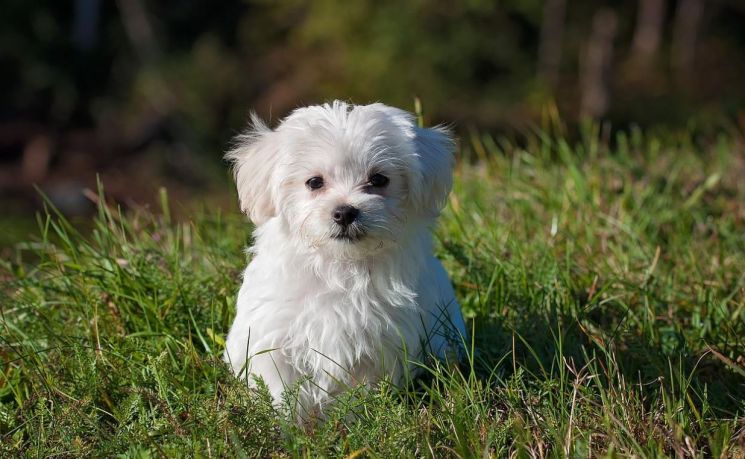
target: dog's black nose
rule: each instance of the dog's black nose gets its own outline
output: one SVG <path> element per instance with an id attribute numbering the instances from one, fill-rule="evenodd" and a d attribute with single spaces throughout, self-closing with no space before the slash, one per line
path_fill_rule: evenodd
<path id="1" fill-rule="evenodd" d="M 343 205 L 334 209 L 332 216 L 334 221 L 338 224 L 346 227 L 356 220 L 359 214 L 359 210 L 353 206 L 347 205 Z"/>

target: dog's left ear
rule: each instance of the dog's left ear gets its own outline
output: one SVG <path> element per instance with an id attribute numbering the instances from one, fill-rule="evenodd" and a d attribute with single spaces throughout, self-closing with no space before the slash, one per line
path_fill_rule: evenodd
<path id="1" fill-rule="evenodd" d="M 414 126 L 413 131 L 414 135 L 413 139 L 416 151 L 416 161 L 413 169 L 410 173 L 409 186 L 410 199 L 415 209 L 425 216 L 436 217 L 444 207 L 452 186 L 452 171 L 454 163 L 454 155 L 455 143 L 449 130 L 445 127 L 421 128 Z"/>

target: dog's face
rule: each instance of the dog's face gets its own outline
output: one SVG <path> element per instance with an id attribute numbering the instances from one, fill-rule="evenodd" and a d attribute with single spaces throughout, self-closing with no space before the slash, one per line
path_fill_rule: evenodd
<path id="1" fill-rule="evenodd" d="M 430 221 L 437 216 L 451 187 L 452 139 L 443 129 L 423 129 L 416 127 L 412 116 L 404 111 L 380 104 L 356 106 L 337 101 L 330 105 L 314 106 L 296 110 L 273 131 L 254 118 L 253 131 L 239 138 L 239 145 L 227 155 L 235 164 L 236 180 L 242 208 L 258 227 L 272 218 L 279 218 L 288 234 L 310 248 L 338 258 L 358 258 L 368 256 L 396 246 L 412 225 Z"/>

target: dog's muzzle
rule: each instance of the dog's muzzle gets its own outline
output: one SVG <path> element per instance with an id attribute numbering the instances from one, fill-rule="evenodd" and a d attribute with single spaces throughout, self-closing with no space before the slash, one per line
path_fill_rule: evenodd
<path id="1" fill-rule="evenodd" d="M 332 213 L 332 218 L 335 224 L 335 228 L 331 236 L 334 239 L 352 242 L 359 240 L 366 234 L 359 221 L 360 210 L 355 207 L 350 205 L 343 205 L 334 209 Z"/>

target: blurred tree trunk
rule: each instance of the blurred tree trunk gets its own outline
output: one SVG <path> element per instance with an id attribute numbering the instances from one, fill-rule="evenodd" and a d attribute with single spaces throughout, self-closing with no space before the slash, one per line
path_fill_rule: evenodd
<path id="1" fill-rule="evenodd" d="M 631 61 L 638 67 L 645 70 L 652 64 L 658 52 L 660 46 L 666 10 L 665 0 L 639 0 L 638 4 L 637 21 L 632 43 L 631 56 Z"/>
<path id="2" fill-rule="evenodd" d="M 539 50 L 539 77 L 544 81 L 553 89 L 558 83 L 559 74 L 562 51 L 562 38 L 564 29 L 565 15 L 565 0 L 547 0 L 543 12 Z"/>
<path id="3" fill-rule="evenodd" d="M 156 61 L 160 53 L 159 46 L 155 38 L 152 25 L 147 13 L 145 7 L 140 0 L 117 0 L 117 5 L 121 13 L 122 21 L 128 38 L 134 49 L 141 61 L 148 64 Z"/>
<path id="4" fill-rule="evenodd" d="M 145 5 L 142 0 L 117 0 L 116 3 L 119 9 L 127 37 L 142 65 L 149 68 L 149 73 L 152 80 L 152 86 L 147 94 L 151 107 L 157 115 L 156 119 L 143 121 L 143 126 L 162 124 L 171 114 L 174 108 L 178 105 L 168 83 L 156 65 L 161 59 L 161 50 L 151 21 Z"/>
<path id="5" fill-rule="evenodd" d="M 613 49 L 617 26 L 617 15 L 615 11 L 609 8 L 601 8 L 593 16 L 591 33 L 581 60 L 580 79 L 581 93 L 580 118 L 600 118 L 608 111 L 610 98 L 609 94 L 610 76 L 613 54 Z"/>
<path id="6" fill-rule="evenodd" d="M 676 81 L 680 86 L 686 88 L 691 86 L 692 80 L 694 62 L 699 30 L 704 8 L 703 0 L 680 0 L 675 14 L 672 44 L 672 65 Z"/>
<path id="7" fill-rule="evenodd" d="M 100 14 L 100 0 L 76 0 L 74 4 L 74 18 L 72 40 L 77 49 L 84 51 L 88 51 L 92 49 L 96 43 L 98 36 L 98 26 Z"/>

